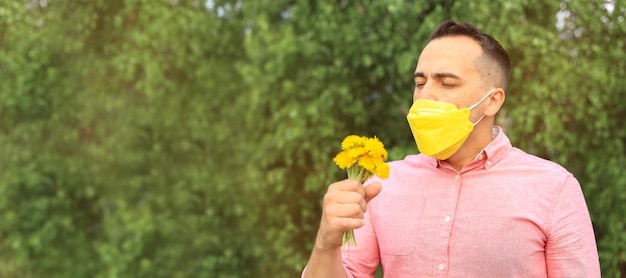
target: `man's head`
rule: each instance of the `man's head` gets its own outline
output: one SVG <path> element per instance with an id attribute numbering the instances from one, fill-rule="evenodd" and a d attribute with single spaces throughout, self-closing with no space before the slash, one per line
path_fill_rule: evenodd
<path id="1" fill-rule="evenodd" d="M 486 73 L 483 74 L 486 82 L 498 84 L 498 87 L 505 89 L 509 79 L 510 63 L 509 58 L 507 53 L 499 43 L 489 35 L 482 32 L 473 25 L 466 23 L 460 23 L 450 20 L 442 23 L 431 33 L 430 41 L 440 38 L 455 36 L 464 36 L 474 39 L 481 47 L 483 52 L 483 56 L 476 60 L 477 66 Z"/>
<path id="2" fill-rule="evenodd" d="M 458 109 L 470 108 L 468 119 L 473 127 L 468 136 L 462 143 L 447 160 L 458 169 L 470 161 L 492 140 L 492 132 L 495 116 L 503 104 L 505 97 L 504 89 L 508 80 L 509 64 L 508 56 L 498 42 L 469 24 L 462 24 L 451 21 L 445 21 L 433 33 L 429 42 L 420 55 L 414 74 L 415 89 L 413 98 L 416 104 L 422 105 L 431 104 L 443 108 L 445 104 L 432 104 L 439 102 L 454 104 Z M 432 146 L 439 147 L 438 138 L 429 138 L 437 142 Z M 416 100 L 431 100 L 436 102 L 425 102 Z M 432 113 L 432 107 L 428 106 L 428 113 Z M 420 132 L 424 132 L 423 128 L 415 127 Z M 422 138 L 424 134 L 416 136 L 414 130 L 414 136 Z"/>
<path id="3" fill-rule="evenodd" d="M 470 120 L 475 122 L 484 115 L 491 122 L 504 101 L 504 88 L 508 79 L 509 63 L 508 56 L 498 42 L 469 24 L 463 24 L 452 21 L 445 21 L 433 33 L 430 41 L 421 53 L 414 75 L 415 86 L 414 99 L 427 99 L 451 103 L 459 108 L 470 107 L 495 88 L 489 98 L 479 104 L 471 113 Z"/>

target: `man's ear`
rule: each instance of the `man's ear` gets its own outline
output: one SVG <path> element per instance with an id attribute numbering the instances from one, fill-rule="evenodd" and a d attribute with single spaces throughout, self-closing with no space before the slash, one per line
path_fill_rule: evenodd
<path id="1" fill-rule="evenodd" d="M 484 113 L 485 115 L 490 117 L 495 115 L 500 109 L 504 102 L 505 98 L 505 94 L 504 89 L 500 88 L 496 88 L 495 90 L 487 100 L 488 101 L 488 105 Z"/>

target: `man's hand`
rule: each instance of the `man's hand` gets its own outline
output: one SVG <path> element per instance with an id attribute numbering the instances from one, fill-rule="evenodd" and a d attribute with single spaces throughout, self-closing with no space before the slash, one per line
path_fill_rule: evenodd
<path id="1" fill-rule="evenodd" d="M 363 216 L 367 208 L 367 202 L 379 194 L 382 189 L 382 185 L 377 182 L 364 187 L 361 183 L 353 179 L 347 179 L 330 185 L 324 198 L 322 218 L 315 245 L 303 276 L 307 278 L 312 277 L 347 277 L 341 261 L 341 249 L 343 232 L 350 229 L 355 229 L 364 225 Z"/>
<path id="2" fill-rule="evenodd" d="M 316 241 L 316 248 L 320 251 L 329 251 L 341 247 L 342 243 L 342 236 L 344 231 L 358 228 L 364 225 L 363 215 L 367 208 L 367 202 L 372 199 L 380 193 L 382 189 L 382 185 L 377 182 L 371 184 L 365 187 L 359 182 L 353 179 L 347 179 L 330 185 L 327 192 L 324 197 L 322 218 Z"/>

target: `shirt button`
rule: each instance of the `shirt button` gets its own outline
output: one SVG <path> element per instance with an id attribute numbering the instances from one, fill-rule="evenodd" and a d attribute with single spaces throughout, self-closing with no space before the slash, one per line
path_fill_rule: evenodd
<path id="1" fill-rule="evenodd" d="M 443 270 L 445 269 L 445 265 L 442 263 L 438 265 L 438 270 L 442 271 Z"/>
<path id="2" fill-rule="evenodd" d="M 446 216 L 444 219 L 445 222 L 450 222 L 451 218 L 450 216 Z"/>
<path id="3" fill-rule="evenodd" d="M 460 176 L 458 173 L 455 177 L 455 180 L 459 180 Z"/>
<path id="4" fill-rule="evenodd" d="M 491 166 L 492 163 L 489 159 L 486 163 L 487 166 Z"/>

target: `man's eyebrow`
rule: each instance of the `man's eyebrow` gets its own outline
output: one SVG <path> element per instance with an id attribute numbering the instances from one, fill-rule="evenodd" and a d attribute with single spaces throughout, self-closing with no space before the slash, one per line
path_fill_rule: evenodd
<path id="1" fill-rule="evenodd" d="M 437 79 L 447 78 L 458 79 L 460 80 L 462 78 L 452 73 L 436 73 L 432 75 Z"/>
<path id="2" fill-rule="evenodd" d="M 452 73 L 447 73 L 443 72 L 445 73 L 434 73 L 433 76 L 434 78 L 439 79 L 445 78 L 462 79 L 459 76 Z M 426 77 L 424 73 L 422 72 L 415 72 L 413 75 L 414 78 L 421 77 L 419 78 L 424 78 Z"/>

